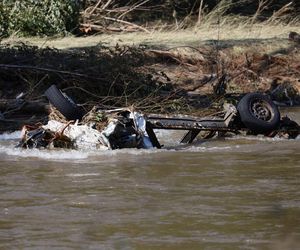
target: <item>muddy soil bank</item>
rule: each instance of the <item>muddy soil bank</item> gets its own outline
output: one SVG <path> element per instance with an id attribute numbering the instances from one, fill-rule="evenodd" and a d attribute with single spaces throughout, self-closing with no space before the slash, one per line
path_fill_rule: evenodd
<path id="1" fill-rule="evenodd" d="M 261 92 L 269 94 L 273 100 L 282 105 L 292 106 L 300 104 L 300 56 L 298 43 L 287 40 L 276 41 L 285 43 L 282 49 L 270 50 L 270 46 L 260 42 L 245 42 L 237 44 L 228 42 L 212 41 L 198 47 L 184 46 L 169 48 L 161 46 L 125 46 L 107 47 L 100 45 L 91 47 L 60 50 L 48 48 L 40 48 L 23 44 L 13 45 L 0 45 L 0 131 L 16 130 L 24 123 L 29 124 L 46 121 L 49 111 L 49 105 L 43 93 L 50 85 L 55 84 L 84 107 L 88 111 L 96 104 L 104 109 L 117 107 L 132 106 L 144 112 L 159 113 L 185 113 L 197 115 L 206 115 L 219 110 L 225 101 L 236 102 L 244 93 L 253 92 Z"/>

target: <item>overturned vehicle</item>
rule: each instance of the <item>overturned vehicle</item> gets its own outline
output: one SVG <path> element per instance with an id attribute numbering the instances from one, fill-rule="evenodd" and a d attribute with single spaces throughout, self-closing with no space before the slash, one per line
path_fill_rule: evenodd
<path id="1" fill-rule="evenodd" d="M 110 149 L 133 148 L 160 148 L 162 147 L 154 131 L 159 129 L 180 130 L 185 130 L 186 132 L 180 143 L 191 143 L 199 136 L 204 139 L 209 139 L 216 135 L 237 134 L 262 134 L 266 136 L 273 137 L 278 136 L 290 139 L 296 138 L 300 133 L 300 126 L 295 122 L 286 117 L 281 118 L 277 106 L 270 100 L 268 96 L 258 93 L 250 93 L 245 95 L 239 102 L 237 106 L 230 104 L 224 105 L 224 112 L 220 112 L 217 116 L 200 118 L 194 117 L 181 116 L 145 115 L 130 108 L 125 108 L 109 110 L 103 110 L 95 106 L 90 112 L 86 113 L 64 93 L 53 84 L 45 93 L 56 112 L 62 115 L 63 119 L 50 118 L 46 125 L 41 124 L 37 124 L 33 126 L 24 126 L 22 130 L 22 138 L 17 147 L 30 148 L 46 148 L 57 147 L 78 149 L 83 148 L 97 148 Z"/>

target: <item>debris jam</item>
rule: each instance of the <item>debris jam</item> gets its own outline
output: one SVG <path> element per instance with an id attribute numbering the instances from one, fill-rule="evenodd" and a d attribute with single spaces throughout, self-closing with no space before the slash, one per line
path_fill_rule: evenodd
<path id="1" fill-rule="evenodd" d="M 45 125 L 39 123 L 33 126 L 27 125 L 23 126 L 21 139 L 17 146 L 24 148 L 61 148 L 80 149 L 84 148 L 95 149 L 104 149 L 141 148 L 147 149 L 155 147 L 162 148 L 153 129 L 187 130 L 180 143 L 192 143 L 197 136 L 201 138 L 208 139 L 217 136 L 224 136 L 238 134 L 250 135 L 261 134 L 270 137 L 277 137 L 289 139 L 295 139 L 300 133 L 300 126 L 294 121 L 287 117 L 280 118 L 280 114 L 275 104 L 265 95 L 257 93 L 250 93 L 244 96 L 239 102 L 237 107 L 231 104 L 224 105 L 224 111 L 212 117 L 194 117 L 180 116 L 146 115 L 136 111 L 132 108 L 124 108 L 109 110 L 104 110 L 94 107 L 90 112 L 83 114 L 78 106 L 67 96 L 58 90 L 54 84 L 45 92 L 51 104 L 55 106 L 49 116 L 49 122 Z"/>
<path id="2" fill-rule="evenodd" d="M 93 112 L 93 117 L 95 121 L 91 119 L 92 114 L 88 112 L 85 123 L 81 123 L 70 121 L 66 123 L 54 120 L 50 120 L 46 125 L 37 124 L 37 126 L 24 126 L 22 130 L 22 138 L 18 145 L 19 147 L 30 148 L 41 148 L 46 147 L 51 148 L 55 147 L 77 149 L 83 148 L 98 149 L 143 148 L 152 148 L 153 146 L 147 135 L 145 126 L 146 122 L 144 116 L 137 112 L 131 112 L 126 109 L 117 109 L 115 110 L 110 110 Z"/>

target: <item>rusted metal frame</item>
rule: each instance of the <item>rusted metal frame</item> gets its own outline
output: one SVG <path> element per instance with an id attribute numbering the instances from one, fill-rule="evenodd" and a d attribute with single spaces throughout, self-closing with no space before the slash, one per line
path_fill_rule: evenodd
<path id="1" fill-rule="evenodd" d="M 224 117 L 223 121 L 226 128 L 230 130 L 229 127 L 230 122 L 231 122 L 236 114 L 236 108 L 228 105 L 227 107 L 227 111 Z M 193 141 L 198 135 L 201 131 L 200 129 L 195 129 L 197 130 L 189 130 L 184 136 L 181 141 L 181 143 L 192 143 Z M 216 131 L 210 129 L 212 136 L 214 135 Z M 234 132 L 233 129 L 232 132 Z M 210 138 L 210 137 L 211 136 L 207 137 Z"/>
<path id="2" fill-rule="evenodd" d="M 150 122 L 146 122 L 146 131 L 153 146 L 154 146 L 159 149 L 162 147 L 158 140 L 154 131 L 153 130 L 152 124 Z"/>
<path id="3" fill-rule="evenodd" d="M 199 130 L 189 130 L 184 136 L 181 140 L 180 143 L 192 143 L 193 141 L 197 136 L 200 132 L 202 130 L 197 129 Z"/>
<path id="4" fill-rule="evenodd" d="M 229 128 L 225 125 L 224 120 L 196 120 L 192 119 L 172 118 L 166 118 L 150 117 L 146 120 L 151 123 L 153 129 L 162 129 L 183 130 L 226 130 Z"/>
<path id="5" fill-rule="evenodd" d="M 229 121 L 232 117 L 227 115 L 227 119 L 223 119 L 199 120 L 187 118 L 178 118 L 156 117 L 148 117 L 147 121 L 153 133 L 153 129 L 158 129 L 181 130 L 189 130 L 185 135 L 181 141 L 181 143 L 192 143 L 193 141 L 201 131 L 213 131 L 232 132 L 236 132 L 233 128 L 228 127 Z"/>

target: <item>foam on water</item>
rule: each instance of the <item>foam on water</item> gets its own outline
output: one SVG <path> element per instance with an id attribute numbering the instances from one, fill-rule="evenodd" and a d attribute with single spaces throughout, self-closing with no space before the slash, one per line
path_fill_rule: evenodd
<path id="1" fill-rule="evenodd" d="M 198 141 L 190 145 L 184 144 L 180 144 L 179 142 L 182 137 L 182 131 L 166 131 L 160 130 L 156 132 L 160 142 L 165 145 L 163 149 L 124 149 L 118 150 L 96 149 L 83 149 L 79 150 L 63 149 L 27 149 L 15 148 L 16 140 L 20 138 L 20 131 L 0 135 L 0 156 L 5 155 L 9 157 L 13 157 L 14 160 L 20 158 L 36 158 L 55 161 L 72 160 L 76 161 L 81 160 L 85 161 L 87 158 L 90 162 L 94 159 L 98 161 L 107 157 L 122 155 L 141 155 L 166 152 L 170 153 L 183 152 L 195 152 L 206 153 L 238 151 L 243 152 L 256 150 L 253 147 L 253 143 L 266 144 L 280 143 L 283 141 L 287 142 L 290 140 L 278 138 L 270 138 L 261 136 L 236 136 L 223 140 L 213 139 L 202 142 Z M 300 138 L 298 135 L 297 142 Z"/>
<path id="2" fill-rule="evenodd" d="M 0 145 L 0 159 L 2 154 L 10 157 L 14 157 L 14 160 L 21 158 L 38 158 L 40 159 L 57 161 L 66 160 L 76 161 L 89 159 L 89 161 L 95 158 L 98 162 L 102 157 L 104 158 L 108 157 L 110 158 L 115 156 L 128 155 L 136 156 L 141 155 L 166 152 L 191 151 L 199 151 L 204 152 L 206 148 L 202 147 L 194 147 L 194 149 L 184 148 L 185 149 L 180 148 L 176 149 L 177 148 L 153 149 L 136 149 L 134 148 L 130 149 L 108 150 L 81 150 L 59 149 L 24 149 L 16 148 L 12 145 Z"/>
<path id="3" fill-rule="evenodd" d="M 89 154 L 90 153 L 78 150 L 68 150 L 62 149 L 58 150 L 40 149 L 27 149 L 15 148 L 11 146 L 0 146 L 0 154 L 4 154 L 10 156 L 15 156 L 19 158 L 35 158 L 50 159 L 57 160 L 72 159 L 76 160 L 80 159 L 84 159 L 88 158 Z"/>
<path id="4" fill-rule="evenodd" d="M 58 161 L 63 160 L 82 160 L 93 157 L 107 157 L 125 154 L 136 155 L 149 154 L 158 152 L 167 151 L 165 149 L 161 150 L 155 149 L 130 149 L 112 150 L 108 150 L 103 148 L 97 149 L 90 149 L 88 148 L 79 150 L 63 149 L 29 149 L 15 148 L 18 139 L 20 139 L 21 131 L 16 131 L 12 133 L 5 133 L 0 135 L 0 155 L 13 156 L 15 160 L 17 158 L 37 158 L 41 159 Z M 164 137 L 164 143 L 167 143 L 169 145 L 175 145 L 179 141 L 174 139 L 174 132 L 168 131 L 160 131 L 159 135 L 160 139 Z"/>
<path id="5" fill-rule="evenodd" d="M 191 152 L 218 152 L 222 151 L 223 152 L 227 151 L 231 151 L 235 149 L 239 149 L 241 147 L 238 145 L 234 146 L 219 146 L 203 147 L 191 146 L 186 149 L 186 151 Z"/>
<path id="6" fill-rule="evenodd" d="M 162 152 L 162 150 L 156 149 L 122 149 L 118 150 L 92 149 L 93 150 L 87 149 L 76 150 L 66 149 L 29 149 L 15 148 L 15 142 L 11 142 L 7 143 L 4 144 L 0 142 L 0 158 L 2 158 L 1 155 L 5 155 L 9 158 L 13 157 L 14 160 L 21 158 L 37 158 L 47 160 L 59 161 L 68 160 L 75 161 L 89 159 L 96 157 L 98 161 L 100 157 L 108 157 L 125 154 L 126 155 L 130 154 L 131 155 L 138 155 L 149 154 L 158 152 Z"/>
<path id="7" fill-rule="evenodd" d="M 0 134 L 0 141 L 3 140 L 13 140 L 20 139 L 21 137 L 21 131 L 17 131 L 10 133 L 6 133 Z"/>
<path id="8" fill-rule="evenodd" d="M 275 137 L 267 137 L 262 135 L 252 136 L 247 136 L 238 135 L 231 137 L 227 137 L 226 140 L 230 140 L 235 141 L 243 140 L 251 142 L 251 141 L 256 142 L 254 141 L 261 142 L 280 142 L 299 141 L 300 139 L 300 135 L 295 138 L 296 139 L 291 139 Z"/>

